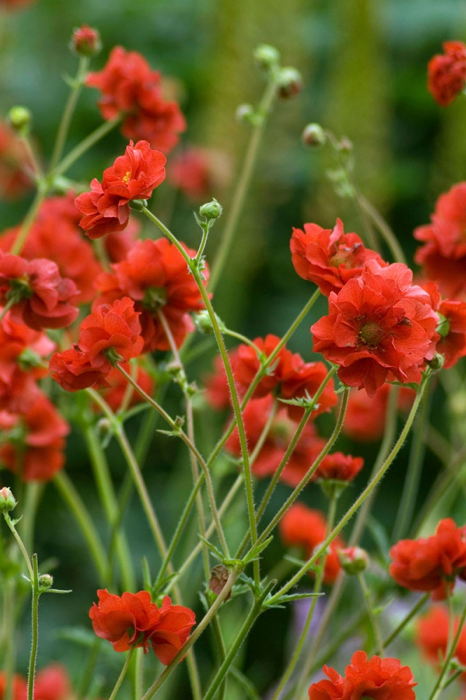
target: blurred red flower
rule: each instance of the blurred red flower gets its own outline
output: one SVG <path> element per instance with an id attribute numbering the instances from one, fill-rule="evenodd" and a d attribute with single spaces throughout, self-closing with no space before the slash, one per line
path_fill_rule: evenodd
<path id="1" fill-rule="evenodd" d="M 443 43 L 444 54 L 435 55 L 429 62 L 428 67 L 428 88 L 437 103 L 442 106 L 448 106 L 463 89 L 466 83 L 466 48 L 465 44 L 459 41 L 452 41 Z"/>
<path id="2" fill-rule="evenodd" d="M 439 665 L 441 657 L 445 657 L 448 644 L 449 634 L 449 615 L 447 609 L 440 605 L 436 605 L 431 608 L 427 614 L 419 619 L 416 626 L 416 643 L 421 649 L 428 660 L 437 665 Z M 463 629 L 454 653 L 454 655 L 464 667 L 466 664 L 466 630 Z M 459 617 L 456 617 L 454 623 L 454 632 L 456 633 L 459 623 Z M 464 679 L 466 674 L 462 674 Z"/>
<path id="3" fill-rule="evenodd" d="M 72 689 L 68 673 L 65 667 L 59 663 L 52 663 L 37 673 L 34 686 L 34 700 L 69 700 L 73 695 Z"/>
<path id="4" fill-rule="evenodd" d="M 364 464 L 363 458 L 346 455 L 341 452 L 336 452 L 325 456 L 315 473 L 313 479 L 335 480 L 348 482 L 353 481 L 361 470 Z"/>
<path id="5" fill-rule="evenodd" d="M 27 153 L 24 145 L 8 125 L 4 121 L 0 120 L 0 198 L 7 200 L 13 200 L 20 197 L 33 188 L 33 180 L 29 173 Z M 0 6 L 14 6 L 13 2 L 5 4 L 5 0 L 0 0 Z"/>

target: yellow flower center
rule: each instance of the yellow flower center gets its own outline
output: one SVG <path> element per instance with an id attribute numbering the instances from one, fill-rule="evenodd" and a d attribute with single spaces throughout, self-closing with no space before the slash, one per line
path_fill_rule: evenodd
<path id="1" fill-rule="evenodd" d="M 126 185 L 130 179 L 131 175 L 131 172 L 129 171 L 127 171 L 125 175 L 122 179 L 122 183 L 123 181 Z"/>

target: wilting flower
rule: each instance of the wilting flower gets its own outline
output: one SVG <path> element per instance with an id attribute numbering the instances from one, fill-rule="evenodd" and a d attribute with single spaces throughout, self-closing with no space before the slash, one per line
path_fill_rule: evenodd
<path id="1" fill-rule="evenodd" d="M 349 280 L 338 294 L 331 293 L 329 299 L 329 315 L 322 318 L 312 326 L 314 350 L 323 354 L 326 359 L 339 365 L 338 376 L 347 385 L 365 389 L 371 397 L 385 381 L 395 379 L 401 382 L 419 382 L 426 358 L 431 359 L 435 353 L 436 328 L 439 318 L 432 308 L 430 296 L 420 287 L 412 284 L 412 272 L 403 264 L 397 263 L 381 268 L 376 261 L 369 261 L 360 278 Z"/>
<path id="2" fill-rule="evenodd" d="M 327 526 L 324 515 L 319 511 L 311 509 L 301 503 L 294 503 L 285 514 L 279 524 L 280 535 L 283 542 L 286 546 L 296 546 L 305 548 L 306 555 L 309 559 L 315 550 L 325 539 L 327 532 Z M 327 583 L 334 583 L 341 569 L 338 556 L 338 552 L 344 545 L 341 539 L 337 536 L 329 547 L 329 552 L 325 560 L 324 574 L 323 581 Z M 320 564 L 318 559 L 316 565 Z"/>
<path id="3" fill-rule="evenodd" d="M 111 642 L 115 651 L 124 652 L 133 647 L 143 647 L 146 653 L 150 644 L 156 655 L 163 664 L 168 665 L 186 642 L 195 623 L 195 613 L 187 607 L 172 605 L 169 596 L 164 597 L 161 609 L 151 601 L 150 593 L 144 591 L 134 594 L 126 592 L 121 596 L 109 594 L 107 590 L 97 590 L 99 602 L 94 603 L 89 613 L 96 635 Z"/>
<path id="4" fill-rule="evenodd" d="M 317 224 L 304 224 L 304 231 L 294 228 L 290 244 L 293 265 L 299 276 L 318 285 L 322 293 L 328 296 L 332 291 L 336 293 L 341 289 L 348 280 L 360 276 L 368 260 L 375 259 L 381 265 L 385 265 L 379 254 L 372 250 L 366 248 L 358 235 L 354 233 L 344 233 L 343 222 L 338 218 L 334 230 L 320 228 Z"/>
<path id="5" fill-rule="evenodd" d="M 429 61 L 428 68 L 428 88 L 437 103 L 442 106 L 448 106 L 463 89 L 466 83 L 466 48 L 465 44 L 459 41 L 452 41 L 443 43 L 444 54 L 436 55 Z"/>
<path id="6" fill-rule="evenodd" d="M 101 90 L 102 97 L 98 104 L 103 118 L 108 121 L 123 114 L 122 134 L 129 139 L 145 139 L 155 148 L 168 152 L 176 145 L 179 139 L 178 134 L 185 130 L 185 121 L 177 103 L 165 100 L 162 93 L 160 73 L 152 70 L 142 55 L 136 52 L 127 52 L 121 47 L 114 47 L 108 61 L 102 71 L 89 74 L 86 82 L 88 86 Z"/>
<path id="7" fill-rule="evenodd" d="M 135 303 L 135 309 L 140 312 L 140 319 L 145 346 L 143 351 L 170 350 L 170 345 L 157 311 L 162 311 L 177 346 L 180 347 L 188 332 L 192 331 L 194 327 L 188 314 L 192 311 L 198 311 L 204 308 L 204 303 L 195 279 L 190 273 L 186 262 L 177 248 L 165 238 L 154 240 L 137 241 L 125 260 L 112 265 L 113 273 L 103 273 L 95 282 L 102 295 L 95 303 L 110 302 L 122 296 L 129 296 Z M 189 256 L 194 257 L 195 251 L 183 246 Z M 207 266 L 204 272 L 206 286 L 209 272 Z"/>
<path id="8" fill-rule="evenodd" d="M 323 669 L 329 680 L 324 680 L 312 684 L 309 689 L 309 700 L 352 700 L 358 698 L 371 698 L 383 700 L 415 700 L 415 694 L 412 688 L 416 685 L 410 667 L 402 666 L 399 660 L 392 658 L 381 658 L 375 655 L 369 659 L 364 651 L 358 651 L 352 655 L 351 664 L 346 667 L 344 677 L 340 676 L 335 669 L 324 665 Z"/>
<path id="9" fill-rule="evenodd" d="M 75 201 L 76 207 L 85 216 L 80 220 L 80 225 L 89 237 L 93 239 L 102 237 L 106 234 L 123 230 L 128 225 L 130 212 L 129 202 L 136 199 L 147 199 L 151 196 L 154 189 L 162 183 L 165 177 L 165 169 L 166 157 L 160 152 L 152 149 L 147 141 L 138 141 L 135 146 L 132 141 L 127 147 L 124 155 L 117 158 L 112 166 L 104 171 L 102 183 L 95 179 L 91 182 L 91 192 L 80 194 Z"/>
<path id="10" fill-rule="evenodd" d="M 442 600 L 446 598 L 448 588 L 453 591 L 456 576 L 466 581 L 466 534 L 464 528 L 457 527 L 452 519 L 445 519 L 440 522 L 434 535 L 426 539 L 410 540 L 402 540 L 390 549 L 390 555 L 393 561 L 389 570 L 391 575 L 398 584 L 411 590 L 420 591 L 431 591 L 431 597 L 435 600 Z"/>

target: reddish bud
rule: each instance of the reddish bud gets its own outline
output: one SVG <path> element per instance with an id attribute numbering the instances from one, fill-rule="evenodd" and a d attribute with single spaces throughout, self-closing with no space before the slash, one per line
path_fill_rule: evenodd
<path id="1" fill-rule="evenodd" d="M 227 568 L 223 565 L 218 565 L 213 568 L 211 572 L 211 576 L 209 582 L 209 587 L 212 592 L 217 596 L 221 593 L 225 586 L 227 582 L 229 577 L 229 573 Z M 231 591 L 226 599 L 227 601 L 231 596 Z"/>
<path id="2" fill-rule="evenodd" d="M 87 25 L 83 25 L 81 28 L 75 29 L 72 36 L 71 47 L 78 55 L 91 57 L 99 53 L 101 49 L 100 35 L 98 31 L 92 28 Z"/>
<path id="3" fill-rule="evenodd" d="M 364 571 L 367 567 L 369 563 L 369 558 L 366 551 L 359 547 L 349 547 L 344 549 L 340 549 L 338 552 L 338 557 L 343 570 L 350 575 L 356 575 Z"/>

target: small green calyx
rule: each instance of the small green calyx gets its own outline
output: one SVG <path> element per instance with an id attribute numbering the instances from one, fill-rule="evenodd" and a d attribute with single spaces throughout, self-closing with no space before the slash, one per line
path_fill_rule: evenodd
<path id="1" fill-rule="evenodd" d="M 437 333 L 443 338 L 445 338 L 449 335 L 450 331 L 450 323 L 448 319 L 440 314 L 439 313 L 440 321 L 440 322 L 436 329 Z"/>
<path id="2" fill-rule="evenodd" d="M 28 276 L 24 276 L 22 277 L 15 278 L 10 281 L 10 289 L 6 295 L 6 300 L 13 305 L 17 303 L 23 299 L 30 299 L 33 295 L 33 291 L 30 286 L 30 281 Z"/>
<path id="3" fill-rule="evenodd" d="M 318 481 L 319 485 L 324 493 L 330 500 L 339 498 L 348 485 L 348 482 L 346 481 L 334 479 L 319 479 Z"/>
<path id="4" fill-rule="evenodd" d="M 13 495 L 11 491 L 8 487 L 3 487 L 0 491 L 0 513 L 7 513 L 13 510 L 16 506 L 17 502 Z"/>
<path id="5" fill-rule="evenodd" d="M 269 72 L 273 69 L 279 66 L 280 58 L 280 53 L 276 48 L 270 45 L 262 44 L 257 47 L 254 52 L 254 58 L 260 68 L 266 72 Z"/>
<path id="6" fill-rule="evenodd" d="M 17 362 L 21 370 L 26 372 L 32 369 L 42 366 L 43 362 L 41 357 L 31 348 L 25 348 L 18 357 Z"/>
<path id="7" fill-rule="evenodd" d="M 123 361 L 123 359 L 119 353 L 117 352 L 115 348 L 111 347 L 106 349 L 103 353 L 113 367 L 115 367 L 118 363 Z"/>
<path id="8" fill-rule="evenodd" d="M 21 106 L 16 106 L 11 108 L 8 115 L 8 120 L 13 129 L 21 136 L 27 136 L 29 133 L 32 120 L 32 114 L 28 108 Z"/>
<path id="9" fill-rule="evenodd" d="M 167 291 L 165 288 L 151 287 L 147 287 L 143 298 L 141 302 L 144 308 L 151 311 L 155 311 L 161 308 L 166 304 L 167 300 Z"/>

